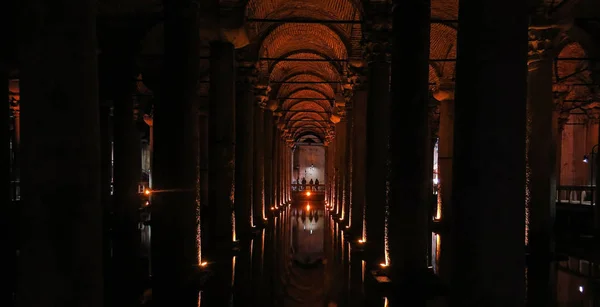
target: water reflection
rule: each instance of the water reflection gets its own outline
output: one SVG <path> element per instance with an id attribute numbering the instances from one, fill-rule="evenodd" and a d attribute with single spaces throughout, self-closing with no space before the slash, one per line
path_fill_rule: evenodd
<path id="1" fill-rule="evenodd" d="M 550 277 L 545 274 L 539 277 L 539 269 L 534 269 L 544 265 L 538 263 L 530 264 L 529 270 L 525 269 L 529 289 L 528 293 L 532 294 L 545 293 L 544 288 L 550 286 L 556 288 L 550 291 L 554 301 L 558 307 L 596 307 L 600 306 L 600 299 L 598 287 L 600 276 L 600 265 L 589 261 L 572 256 L 568 256 L 566 260 L 550 263 L 550 269 L 544 272 L 550 272 Z M 431 267 L 436 274 L 439 274 L 440 264 L 440 258 L 444 256 L 441 252 L 442 250 L 442 235 L 432 232 Z M 539 297 L 534 297 L 530 303 L 539 301 Z"/>

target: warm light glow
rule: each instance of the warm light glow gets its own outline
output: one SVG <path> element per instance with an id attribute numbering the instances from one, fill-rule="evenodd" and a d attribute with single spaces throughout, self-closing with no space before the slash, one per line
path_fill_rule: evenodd
<path id="1" fill-rule="evenodd" d="M 579 292 L 582 293 L 584 292 L 584 287 L 583 286 L 579 286 Z"/>
<path id="2" fill-rule="evenodd" d="M 149 201 L 146 201 L 145 204 L 147 207 L 149 205 Z"/>
<path id="3" fill-rule="evenodd" d="M 388 307 L 389 305 L 389 301 L 387 297 L 384 297 L 384 307 Z"/>
<path id="4" fill-rule="evenodd" d="M 361 239 L 359 239 L 358 242 L 360 244 L 364 244 L 365 242 L 365 240 Z"/>
<path id="5" fill-rule="evenodd" d="M 380 263 L 380 266 L 383 268 L 385 268 L 389 266 L 389 264 L 387 263 Z"/>
<path id="6" fill-rule="evenodd" d="M 306 194 L 306 196 L 311 196 L 311 192 L 309 191 L 307 191 Z"/>
<path id="7" fill-rule="evenodd" d="M 206 262 L 201 262 L 200 265 L 202 267 L 206 267 L 208 264 L 208 262 L 204 261 Z"/>
<path id="8" fill-rule="evenodd" d="M 272 211 L 275 210 L 275 207 L 272 206 L 271 209 Z"/>
<path id="9" fill-rule="evenodd" d="M 439 183 L 439 179 L 438 178 L 434 178 L 433 180 L 433 184 L 437 184 L 436 185 Z"/>
<path id="10" fill-rule="evenodd" d="M 306 206 L 306 210 L 309 211 L 310 210 L 310 206 L 308 203 Z"/>
<path id="11" fill-rule="evenodd" d="M 147 188 L 144 192 L 144 194 L 149 195 L 151 194 L 151 191 L 148 189 Z"/>

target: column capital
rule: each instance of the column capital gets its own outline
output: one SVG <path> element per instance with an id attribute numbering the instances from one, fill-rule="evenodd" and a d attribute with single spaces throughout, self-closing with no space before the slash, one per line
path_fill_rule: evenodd
<path id="1" fill-rule="evenodd" d="M 149 127 L 153 127 L 153 115 L 151 114 L 144 114 L 143 116 L 143 120 Z"/>
<path id="2" fill-rule="evenodd" d="M 346 77 L 348 85 L 344 87 L 354 90 L 365 90 L 367 83 L 366 71 L 367 69 L 365 63 L 357 63 L 356 65 L 352 65 L 352 64 L 348 66 L 348 70 L 346 73 Z"/>
<path id="3" fill-rule="evenodd" d="M 266 84 L 258 84 L 254 86 L 254 91 L 256 99 L 256 101 L 259 107 L 264 109 L 267 105 L 267 101 L 269 100 L 269 95 L 271 88 Z"/>
<path id="4" fill-rule="evenodd" d="M 387 1 L 381 1 L 383 2 L 370 3 L 369 9 L 366 13 L 367 16 L 364 28 L 362 44 L 364 47 L 364 54 L 368 62 L 379 61 L 391 62 L 391 45 L 392 29 L 391 4 Z"/>
<path id="5" fill-rule="evenodd" d="M 556 25 L 546 25 L 542 26 L 530 26 L 528 33 L 528 65 L 530 70 L 535 70 L 539 64 L 551 59 L 552 53 L 556 40 L 561 32 L 561 28 Z"/>
<path id="6" fill-rule="evenodd" d="M 14 97 L 10 97 L 9 100 L 9 107 L 11 111 L 13 116 L 17 118 L 20 117 L 20 105 L 19 100 L 15 99 Z"/>
<path id="7" fill-rule="evenodd" d="M 437 85 L 433 95 L 434 98 L 439 101 L 454 101 L 455 85 L 454 81 L 450 80 L 440 80 L 439 84 Z"/>

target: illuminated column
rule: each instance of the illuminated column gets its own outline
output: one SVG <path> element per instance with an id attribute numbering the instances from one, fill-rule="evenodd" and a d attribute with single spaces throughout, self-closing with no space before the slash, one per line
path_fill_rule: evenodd
<path id="1" fill-rule="evenodd" d="M 461 273 L 451 275 L 449 306 L 525 306 L 524 270 L 525 266 L 524 248 L 525 228 L 524 208 L 525 190 L 525 157 L 527 78 L 527 37 L 528 16 L 526 3 L 520 0 L 511 0 L 500 3 L 492 0 L 484 0 L 476 2 L 462 2 L 459 16 L 461 32 L 458 37 L 456 77 L 452 207 L 453 219 L 449 229 L 454 243 L 452 262 L 453 270 Z M 510 22 L 498 23 L 505 17 L 510 15 Z"/>
<path id="2" fill-rule="evenodd" d="M 82 0 L 64 1 L 51 9 L 38 10 L 27 17 L 27 25 L 20 34 L 26 37 L 20 57 L 23 61 L 20 66 L 21 138 L 22 199 L 19 208 L 20 216 L 15 218 L 24 231 L 20 232 L 20 251 L 17 269 L 17 287 L 16 300 L 18 306 L 80 306 L 99 307 L 104 306 L 102 243 L 102 210 L 100 196 L 100 145 L 96 24 L 96 1 Z M 35 0 L 28 0 L 23 3 L 24 7 L 43 7 L 45 3 Z"/>
<path id="3" fill-rule="evenodd" d="M 360 73 L 355 80 L 353 103 L 353 128 L 351 137 L 353 140 L 352 144 L 353 148 L 352 159 L 352 193 L 351 198 L 352 203 L 351 214 L 352 218 L 351 225 L 352 236 L 355 240 L 363 237 L 363 230 L 366 189 L 366 158 L 367 144 L 366 140 L 367 120 L 366 116 L 367 112 L 367 98 L 368 98 L 365 78 Z"/>
<path id="4" fill-rule="evenodd" d="M 140 250 L 141 238 L 138 224 L 140 217 L 139 208 L 143 205 L 141 196 L 138 192 L 138 186 L 141 180 L 141 142 L 139 130 L 137 129 L 138 117 L 134 112 L 134 103 L 133 96 L 135 74 L 133 70 L 133 57 L 124 56 L 118 54 L 128 51 L 118 50 L 112 50 L 107 52 L 106 62 L 101 62 L 103 67 L 109 67 L 103 78 L 110 78 L 113 82 L 113 86 L 108 89 L 113 102 L 113 164 L 113 180 L 114 184 L 113 201 L 113 211 L 114 215 L 112 226 L 114 280 L 112 284 L 115 292 L 114 296 L 121 298 L 113 304 L 122 304 L 126 306 L 137 303 L 138 298 L 135 292 L 135 285 L 139 284 L 142 267 L 140 261 L 141 257 Z"/>
<path id="5" fill-rule="evenodd" d="M 452 220 L 451 192 L 452 194 L 452 160 L 454 140 L 454 84 L 447 81 L 440 83 L 438 90 L 433 96 L 439 101 L 439 133 L 438 156 L 438 192 L 437 205 L 434 212 L 434 218 L 443 221 L 447 227 Z M 442 249 L 439 267 L 440 276 L 447 282 L 452 268 L 450 258 L 452 255 L 451 249 L 453 245 L 451 242 L 452 236 L 443 237 L 444 243 L 441 247 Z"/>
<path id="6" fill-rule="evenodd" d="M 253 89 L 256 79 L 253 64 L 243 62 L 239 64 L 236 87 L 236 141 L 235 154 L 236 158 L 235 169 L 235 199 L 234 203 L 236 234 L 239 239 L 244 240 L 249 239 L 250 234 L 253 221 L 252 211 L 253 209 L 252 204 L 254 161 L 254 118 L 253 111 L 255 99 Z"/>
<path id="7" fill-rule="evenodd" d="M 280 131 L 276 126 L 274 129 L 273 144 L 274 142 L 273 166 L 273 186 L 274 196 L 273 194 L 274 202 L 274 206 L 279 206 L 281 201 L 280 196 L 280 166 L 281 168 L 279 156 L 280 158 Z M 275 117 L 274 121 L 276 124 L 279 120 Z M 278 115 L 278 113 L 274 113 L 274 117 Z"/>
<path id="8" fill-rule="evenodd" d="M 354 151 L 353 142 L 354 144 L 353 131 L 354 125 L 352 95 L 354 93 L 349 90 L 345 91 L 346 107 L 346 137 L 345 150 L 346 148 L 345 167 L 346 173 L 344 181 L 345 182 L 344 189 L 344 210 L 345 214 L 344 219 L 344 230 L 348 230 L 347 227 L 351 226 L 352 211 L 352 187 L 353 165 L 353 149 Z"/>
<path id="9" fill-rule="evenodd" d="M 168 306 L 170 301 L 188 285 L 190 275 L 198 265 L 197 216 L 198 203 L 196 185 L 197 181 L 198 143 L 197 115 L 198 101 L 196 87 L 200 75 L 198 58 L 200 43 L 198 35 L 180 35 L 184 33 L 191 33 L 198 27 L 196 14 L 187 14 L 186 0 L 181 3 L 165 2 L 165 41 L 164 70 L 162 74 L 161 87 L 156 91 L 157 97 L 154 110 L 154 161 L 152 207 L 152 238 L 153 302 L 159 306 Z M 233 76 L 227 74 L 222 62 L 212 60 L 211 65 L 221 69 L 219 76 L 227 77 L 233 84 Z M 215 78 L 215 83 L 210 89 L 223 87 L 221 80 Z M 224 86 L 228 95 L 233 92 L 233 87 Z M 227 106 L 226 102 L 220 102 L 222 106 Z M 218 55 L 227 54 L 224 50 Z M 218 112 L 210 113 L 219 116 Z M 210 164 L 216 167 L 217 163 Z M 178 297 L 181 301 L 184 296 Z"/>
<path id="10" fill-rule="evenodd" d="M 209 100 L 208 98 L 202 98 L 198 114 L 198 147 L 199 152 L 198 156 L 199 160 L 199 193 L 200 207 L 199 211 L 200 215 L 200 232 L 201 248 L 200 252 L 203 258 L 210 253 L 210 244 L 208 244 L 210 236 L 210 226 L 212 217 L 210 216 L 209 191 L 209 134 L 208 130 L 209 124 L 209 116 L 208 112 Z M 200 261 L 204 261 L 202 258 Z"/>
<path id="11" fill-rule="evenodd" d="M 390 63 L 389 42 L 385 41 L 387 33 L 371 32 L 368 34 L 368 42 L 366 46 L 369 66 L 369 87 L 367 109 L 367 119 L 366 174 L 367 178 L 366 203 L 367 263 L 369 267 L 378 266 L 382 263 L 387 263 L 386 254 L 386 213 L 388 206 L 387 193 L 388 167 L 388 144 L 390 108 Z"/>
<path id="12" fill-rule="evenodd" d="M 267 104 L 267 108 L 264 120 L 264 132 L 265 142 L 264 146 L 265 150 L 264 158 L 265 164 L 264 170 L 265 176 L 265 210 L 267 213 L 269 209 L 275 205 L 274 194 L 273 176 L 274 162 L 274 148 L 273 137 L 275 128 L 273 118 L 273 113 L 277 106 L 277 102 L 272 100 Z"/>
<path id="13" fill-rule="evenodd" d="M 558 126 L 558 120 L 554 114 L 556 107 L 554 101 L 552 55 L 548 54 L 552 39 L 559 33 L 560 29 L 549 27 L 531 27 L 529 33 L 529 44 L 527 114 L 528 136 L 527 160 L 529 168 L 529 215 L 528 240 L 530 253 L 528 272 L 531 276 L 528 280 L 528 291 L 527 298 L 531 306 L 551 306 L 556 299 L 556 271 L 554 261 L 555 245 L 553 235 L 556 195 L 556 153 Z"/>
<path id="14" fill-rule="evenodd" d="M 256 102 L 258 105 L 253 107 L 254 117 L 254 152 L 253 205 L 254 212 L 253 210 L 254 225 L 258 227 L 264 226 L 265 220 L 265 187 L 264 183 L 265 178 L 264 155 L 265 150 L 264 127 L 264 114 L 270 88 L 265 85 L 255 85 Z"/>
<path id="15" fill-rule="evenodd" d="M 336 160 L 337 164 L 336 191 L 336 210 L 338 221 L 345 220 L 347 216 L 345 211 L 346 207 L 345 190 L 345 182 L 347 173 L 346 164 L 347 153 L 346 149 L 347 141 L 347 123 L 345 113 L 346 112 L 340 107 L 337 115 L 333 115 L 332 118 L 335 116 L 339 116 L 340 121 L 336 123 L 336 137 L 335 141 L 336 145 Z"/>

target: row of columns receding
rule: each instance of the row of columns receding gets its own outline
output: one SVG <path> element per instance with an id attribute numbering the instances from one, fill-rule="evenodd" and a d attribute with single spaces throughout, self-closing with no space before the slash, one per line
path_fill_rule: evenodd
<path id="1" fill-rule="evenodd" d="M 441 216 L 445 247 L 441 276 L 448 281 L 453 306 L 521 306 L 525 299 L 525 208 L 528 212 L 528 242 L 535 265 L 529 269 L 550 276 L 553 249 L 552 230 L 556 131 L 550 61 L 543 59 L 528 64 L 527 49 L 528 16 L 523 1 L 496 2 L 487 0 L 477 4 L 461 3 L 455 98 L 442 101 L 440 120 L 440 152 Z M 153 143 L 152 264 L 155 302 L 160 305 L 173 304 L 174 295 L 183 289 L 191 268 L 200 265 L 199 255 L 215 263 L 215 271 L 225 271 L 234 233 L 242 240 L 248 229 L 263 224 L 269 204 L 283 205 L 290 201 L 291 156 L 285 133 L 275 128 L 270 115 L 258 107 L 249 93 L 235 88 L 235 48 L 229 43 L 211 42 L 211 86 L 207 110 L 199 113 L 195 87 L 199 75 L 195 49 L 200 45 L 195 36 L 180 36 L 195 31 L 196 24 L 179 6 L 165 6 L 165 48 L 164 71 L 157 89 L 153 123 Z M 23 202 L 21 228 L 30 230 L 21 234 L 18 296 L 23 305 L 34 305 L 38 298 L 59 306 L 66 295 L 82 304 L 101 306 L 103 291 L 102 265 L 103 201 L 109 188 L 105 129 L 106 111 L 98 107 L 98 70 L 94 22 L 96 14 L 90 1 L 72 1 L 72 7 L 65 7 L 62 27 L 46 25 L 32 37 L 21 72 L 21 153 Z M 328 149 L 328 201 L 339 220 L 357 237 L 366 241 L 367 260 L 370 266 L 388 265 L 392 281 L 412 290 L 427 270 L 427 246 L 431 229 L 431 131 L 429 121 L 428 60 L 430 7 L 412 2 L 399 2 L 392 16 L 395 31 L 390 33 L 393 42 L 404 42 L 409 48 L 379 40 L 373 41 L 367 76 L 368 86 L 356 89 L 346 120 L 336 124 L 336 141 Z M 110 89 L 115 112 L 115 176 L 115 203 L 119 205 L 115 225 L 120 237 L 114 248 L 118 266 L 126 271 L 119 283 L 131 288 L 133 255 L 135 218 L 138 206 L 132 197 L 137 181 L 131 170 L 137 168 L 132 143 L 129 57 L 114 53 L 112 76 L 125 76 Z M 198 210 L 210 218 L 202 220 L 202 251 L 198 251 Z M 549 299 L 551 288 L 528 298 Z M 254 113 L 254 117 L 239 115 L 235 107 Z M 233 202 L 239 198 L 248 203 L 242 208 Z M 417 300 L 415 292 L 400 299 Z M 76 274 L 77 278 L 65 279 L 64 274 Z M 511 16 L 512 23 L 497 22 Z M 67 37 L 65 27 L 76 31 Z M 246 140 L 244 148 L 237 141 Z"/>

